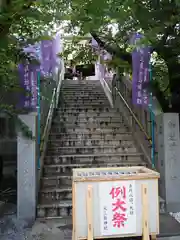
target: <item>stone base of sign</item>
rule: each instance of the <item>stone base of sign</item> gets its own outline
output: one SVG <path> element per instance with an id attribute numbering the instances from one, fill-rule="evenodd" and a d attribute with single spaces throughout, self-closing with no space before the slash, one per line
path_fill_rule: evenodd
<path id="1" fill-rule="evenodd" d="M 178 114 L 174 113 L 162 113 L 158 118 L 158 162 L 157 167 L 160 173 L 160 179 L 159 183 L 160 187 L 160 196 L 165 200 L 166 204 L 166 210 L 169 212 L 180 212 L 180 193 L 179 189 L 180 183 L 180 148 L 179 125 L 179 118 Z"/>
<path id="2" fill-rule="evenodd" d="M 21 132 L 19 132 L 17 138 L 17 150 L 18 154 L 17 159 L 18 176 L 17 211 L 17 218 L 27 222 L 27 224 L 31 224 L 34 222 L 36 215 L 36 209 L 37 183 L 36 179 L 37 175 L 37 142 L 35 137 L 33 140 L 25 138 Z M 30 113 L 25 115 L 19 115 L 19 118 L 29 127 L 33 134 L 33 136 L 37 136 L 37 113 Z"/>

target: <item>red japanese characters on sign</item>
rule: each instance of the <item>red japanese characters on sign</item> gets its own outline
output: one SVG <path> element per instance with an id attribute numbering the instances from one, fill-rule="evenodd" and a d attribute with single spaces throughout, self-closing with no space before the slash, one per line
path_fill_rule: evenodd
<path id="1" fill-rule="evenodd" d="M 113 224 L 113 227 L 117 228 L 121 228 L 125 226 L 125 222 L 128 220 L 126 210 L 127 212 L 127 200 L 126 187 L 124 186 L 120 187 L 112 187 L 111 192 L 110 190 L 109 196 L 110 194 L 113 201 L 112 202 L 112 208 L 113 216 L 112 220 Z"/>
<path id="2" fill-rule="evenodd" d="M 100 214 L 101 226 L 101 232 L 103 236 L 118 235 L 134 234 L 136 231 L 136 219 L 137 221 L 136 212 L 135 189 L 135 181 L 124 181 L 117 181 L 111 182 L 112 181 L 104 182 L 100 182 L 99 185 Z"/>

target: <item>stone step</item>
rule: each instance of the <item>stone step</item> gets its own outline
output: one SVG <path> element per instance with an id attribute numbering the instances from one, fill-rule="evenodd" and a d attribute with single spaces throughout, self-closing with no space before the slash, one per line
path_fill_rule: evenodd
<path id="1" fill-rule="evenodd" d="M 87 87 L 102 88 L 102 84 L 101 86 L 100 82 L 94 83 L 89 82 L 85 84 L 83 83 L 82 85 L 79 81 L 79 83 L 72 84 L 74 83 L 70 84 L 64 84 L 63 82 L 62 87 L 63 89 L 63 87 L 68 88 L 72 88 L 81 87 L 79 88 L 84 87 L 84 88 Z"/>
<path id="2" fill-rule="evenodd" d="M 43 174 L 44 177 L 48 178 L 54 176 L 55 176 L 67 175 L 72 174 L 72 169 L 75 168 L 96 168 L 101 167 L 105 168 L 112 167 L 123 167 L 142 166 L 146 166 L 147 168 L 147 164 L 141 160 L 137 161 L 134 161 L 134 160 L 130 162 L 124 161 L 126 162 L 119 162 L 119 161 L 111 163 L 107 162 L 89 163 L 82 163 L 76 164 L 78 163 L 72 163 L 71 166 L 68 164 L 56 164 L 50 165 L 48 164 L 44 165 Z"/>
<path id="3" fill-rule="evenodd" d="M 103 90 L 104 89 L 90 88 L 78 88 L 74 89 L 76 88 L 69 89 L 65 88 L 67 89 L 61 89 L 60 94 L 61 92 L 64 97 L 64 95 L 73 94 L 71 95 L 86 94 L 84 95 L 89 94 L 94 95 L 94 96 L 98 94 L 106 96 L 105 95 L 105 94 Z"/>
<path id="4" fill-rule="evenodd" d="M 87 116 L 82 116 L 82 114 L 80 114 L 80 116 L 69 115 L 61 116 L 56 116 L 53 121 L 52 123 L 52 127 L 58 127 L 70 126 L 74 128 L 75 127 L 81 126 L 82 127 L 84 126 L 88 128 L 94 128 L 100 127 L 105 128 L 109 126 L 110 127 L 123 127 L 127 130 L 127 126 L 124 120 L 125 119 L 117 118 L 112 118 L 111 120 L 111 117 L 104 121 L 102 121 L 102 117 L 96 116 L 92 116 L 94 117 L 90 118 Z"/>
<path id="5" fill-rule="evenodd" d="M 109 101 L 107 100 L 91 100 L 93 101 L 85 100 L 72 100 L 74 99 L 69 100 L 65 99 L 67 100 L 63 100 L 59 105 L 60 106 L 82 106 L 80 105 L 87 106 L 91 105 L 93 106 L 97 106 L 95 105 L 99 106 L 100 105 L 105 106 L 109 106 Z"/>
<path id="6" fill-rule="evenodd" d="M 55 186 L 48 186 L 41 188 L 40 193 L 40 199 L 45 199 L 49 201 L 54 200 L 60 200 L 58 201 L 65 200 L 72 200 L 72 189 L 71 185 L 62 185 L 57 187 Z"/>
<path id="7" fill-rule="evenodd" d="M 87 113 L 86 112 L 92 113 L 95 112 L 99 114 L 104 112 L 109 113 L 114 113 L 118 114 L 117 113 L 116 109 L 112 108 L 107 106 L 108 107 L 94 107 L 90 106 L 92 107 L 88 106 L 90 107 L 79 106 L 79 107 L 75 109 L 76 108 L 67 108 L 69 109 L 63 108 L 58 108 L 56 111 L 56 112 L 61 114 L 63 112 L 70 112 L 79 114 L 77 113 L 80 112 L 82 113 L 83 112 Z"/>
<path id="8" fill-rule="evenodd" d="M 122 116 L 110 117 L 109 116 L 103 117 L 99 116 L 91 117 L 81 117 L 81 115 L 79 116 L 70 116 L 62 117 L 60 116 L 58 120 L 54 119 L 52 122 L 52 125 L 59 124 L 60 122 L 73 123 L 75 122 L 86 123 L 84 122 L 89 123 L 100 123 L 104 124 L 109 122 L 114 123 L 121 123 L 119 122 L 123 123 L 124 121 L 123 117 Z"/>
<path id="9" fill-rule="evenodd" d="M 86 108 L 84 107 L 90 108 L 91 106 L 92 110 L 94 108 L 110 108 L 110 105 L 108 101 L 104 102 L 106 101 L 97 102 L 97 101 L 92 102 L 88 101 L 84 102 L 83 104 L 78 102 L 77 100 L 75 103 L 75 100 L 72 104 L 70 103 L 64 103 L 64 102 L 63 100 L 60 104 L 59 102 L 59 108 L 69 107 L 73 108 L 71 107 L 76 107 L 76 108 L 78 107 L 83 108 L 81 107 Z"/>
<path id="10" fill-rule="evenodd" d="M 99 87 L 100 86 L 93 87 L 95 86 L 78 86 L 76 87 L 62 87 L 60 92 L 64 93 L 65 92 L 81 92 L 79 91 L 83 92 L 87 92 L 85 91 L 90 92 L 97 92 L 104 93 L 104 91 L 101 86 Z"/>
<path id="11" fill-rule="evenodd" d="M 128 140 L 132 139 L 132 133 L 127 131 L 123 131 L 120 133 L 111 133 L 113 132 L 106 134 L 108 133 L 86 133 L 82 134 L 76 133 L 61 133 L 55 134 L 57 133 L 50 134 L 49 139 L 49 141 L 53 141 L 62 140 L 66 141 L 67 140 L 75 140 L 80 141 L 92 139 L 110 140 Z"/>
<path id="12" fill-rule="evenodd" d="M 52 172 L 45 173 L 43 178 L 42 179 L 42 189 L 40 193 L 40 203 L 38 206 L 37 212 L 37 216 L 41 218 L 48 217 L 62 217 L 71 216 L 72 214 L 72 204 L 71 200 L 72 194 L 72 190 L 70 186 L 72 183 L 72 172 L 71 174 L 72 168 L 80 167 L 78 168 L 87 167 L 94 167 L 92 168 L 101 167 L 107 167 L 114 166 L 118 167 L 123 166 L 127 166 L 127 163 L 120 163 L 119 162 L 112 164 L 108 164 L 102 163 L 98 165 L 99 164 L 76 164 L 68 165 L 70 164 L 53 165 L 47 166 L 48 170 L 53 169 L 55 170 Z M 59 169 L 62 168 L 69 168 L 69 170 L 66 174 L 65 171 L 60 171 Z M 136 166 L 137 165 L 146 166 L 146 164 L 141 161 L 142 162 L 137 162 Z M 135 162 L 133 162 L 132 166 L 135 166 Z"/>
<path id="13" fill-rule="evenodd" d="M 119 114 L 112 111 L 108 112 L 109 111 L 103 111 L 101 112 L 95 111 L 91 109 L 80 109 L 78 108 L 77 110 L 73 108 L 69 109 L 66 109 L 62 110 L 62 109 L 57 111 L 54 116 L 54 120 L 64 118 L 62 117 L 67 117 L 74 116 L 83 118 L 88 118 L 105 117 L 109 117 L 113 118 L 114 116 L 118 117 L 119 115 Z"/>
<path id="14" fill-rule="evenodd" d="M 70 88 L 64 87 L 63 89 L 62 87 L 60 93 L 64 94 L 62 95 L 69 93 L 75 93 L 73 92 L 78 93 L 90 93 L 94 94 L 96 93 L 100 93 L 105 95 L 105 94 L 102 88 L 98 87 L 82 87 Z"/>
<path id="15" fill-rule="evenodd" d="M 107 103 L 105 104 L 109 105 L 109 100 L 106 98 L 91 98 L 91 99 L 87 97 L 88 98 L 84 98 L 80 97 L 81 98 L 73 97 L 74 98 L 70 97 L 67 97 L 60 99 L 59 104 L 63 102 L 64 103 L 68 103 L 70 104 L 76 102 L 80 105 L 82 105 L 87 103 L 91 104 L 89 103 L 97 103 L 97 102 L 101 104 L 102 103 Z"/>
<path id="16" fill-rule="evenodd" d="M 48 222 L 49 227 L 50 226 L 54 226 L 54 222 L 56 218 L 56 225 L 64 231 L 64 229 L 68 229 L 68 225 L 71 230 L 72 224 L 72 202 L 70 207 L 70 202 L 71 200 L 62 201 L 60 205 L 58 205 L 58 200 L 55 200 L 51 202 L 54 204 L 50 206 L 51 203 L 49 203 L 51 201 L 46 201 L 42 202 L 42 205 L 38 205 L 37 214 L 37 218 L 40 219 L 44 218 L 43 219 L 47 218 L 46 221 L 53 221 L 52 223 Z M 168 235 L 168 237 L 159 237 L 156 239 L 163 240 L 178 240 L 180 239 L 180 235 L 173 237 L 170 236 L 172 235 Z M 162 220 L 165 214 L 160 212 L 160 216 L 161 222 L 163 222 L 165 226 L 163 227 L 167 227 L 166 223 L 167 224 L 170 222 L 168 221 L 167 220 L 165 224 Z M 68 209 L 64 209 L 63 211 L 63 207 L 66 208 L 66 205 Z M 159 204 L 161 210 L 161 201 Z"/>
<path id="17" fill-rule="evenodd" d="M 91 91 L 104 92 L 102 86 L 94 86 L 88 85 L 90 86 L 86 85 L 78 85 L 80 86 L 76 85 L 78 86 L 62 86 L 61 88 L 61 92 L 70 91 Z"/>
<path id="18" fill-rule="evenodd" d="M 87 111 L 89 112 L 81 111 L 77 112 L 76 110 L 72 109 L 71 110 L 67 110 L 64 112 L 59 110 L 58 112 L 57 110 L 55 117 L 54 115 L 54 120 L 61 119 L 64 117 L 69 117 L 67 118 L 71 117 L 86 118 L 95 118 L 99 117 L 101 118 L 108 117 L 113 118 L 115 116 L 120 116 L 120 115 L 114 112 L 99 112 L 95 111 L 97 112 Z"/>
<path id="19" fill-rule="evenodd" d="M 96 85 L 100 84 L 100 80 L 98 79 L 96 80 L 64 80 L 63 79 L 62 84 L 69 85 L 84 85 L 82 84 L 87 85 L 85 84 L 92 85 Z"/>
<path id="20" fill-rule="evenodd" d="M 63 174 L 63 173 L 61 174 L 57 173 L 49 176 L 43 176 L 41 180 L 41 187 L 44 188 L 55 187 L 59 187 L 64 185 L 71 186 L 72 184 L 72 175 L 71 173 L 67 174 Z"/>
<path id="21" fill-rule="evenodd" d="M 56 135 L 58 139 L 59 135 L 59 133 L 73 133 L 86 134 L 90 133 L 89 134 L 97 133 L 98 134 L 103 133 L 104 135 L 104 133 L 108 134 L 113 133 L 113 134 L 122 133 L 127 133 L 125 132 L 129 130 L 127 128 L 127 130 L 123 127 L 100 128 L 83 128 L 79 127 L 69 128 L 64 127 L 63 129 L 63 127 L 58 129 L 60 130 L 57 133 L 57 128 L 55 131 L 51 130 L 50 134 L 52 135 Z"/>
<path id="22" fill-rule="evenodd" d="M 75 100 L 80 101 L 84 101 L 82 100 L 88 101 L 103 100 L 107 100 L 107 99 L 106 95 L 104 95 L 98 96 L 100 95 L 94 96 L 81 96 L 77 95 L 75 98 L 74 95 L 72 99 L 71 97 L 73 96 L 70 96 L 66 95 L 65 98 L 62 94 L 59 99 L 59 102 L 63 100 L 64 102 L 64 100 L 67 101 L 65 100 L 71 101 Z"/>
<path id="23" fill-rule="evenodd" d="M 92 85 L 96 84 L 100 84 L 100 80 L 98 79 L 96 80 L 63 80 L 62 83 L 65 84 L 69 84 L 67 85 L 74 84 L 94 84 Z"/>
<path id="24" fill-rule="evenodd" d="M 101 92 L 94 94 L 94 90 L 90 91 L 79 91 L 79 92 L 75 90 L 74 92 L 72 91 L 73 92 L 68 91 L 60 93 L 61 94 L 59 100 L 59 102 L 66 100 L 70 100 L 69 101 L 74 99 L 78 99 L 80 101 L 84 100 L 86 101 L 90 100 L 88 101 L 100 100 L 104 100 L 106 101 L 108 99 L 106 95 L 105 96 L 104 92 Z"/>
<path id="25" fill-rule="evenodd" d="M 101 88 L 102 90 L 102 85 L 99 83 L 93 84 L 95 83 L 91 84 L 90 82 L 86 84 L 80 84 L 82 83 L 77 84 L 79 83 L 73 84 L 62 84 L 62 88 L 87 88 L 91 87 L 96 88 Z"/>
<path id="26" fill-rule="evenodd" d="M 37 207 L 37 217 L 41 218 L 50 217 L 63 217 L 72 216 L 72 200 L 61 200 L 63 201 L 56 200 L 52 201 L 52 200 L 49 201 L 45 199 L 44 199 L 42 200 L 41 200 L 39 205 Z"/>
<path id="27" fill-rule="evenodd" d="M 105 96 L 100 96 L 102 97 L 98 96 L 93 96 L 85 97 L 87 96 L 83 97 L 77 96 L 78 97 L 69 98 L 72 96 L 65 96 L 61 95 L 60 99 L 59 97 L 59 102 L 66 101 L 64 102 L 68 101 L 66 102 L 71 102 L 75 100 L 79 101 L 77 102 L 82 102 L 86 101 L 87 102 L 102 101 L 108 101 L 108 98 Z"/>
<path id="28" fill-rule="evenodd" d="M 63 109 L 66 108 L 71 108 L 78 109 L 78 108 L 82 109 L 83 107 L 83 109 L 88 108 L 86 109 L 101 108 L 109 108 L 110 106 L 109 102 L 107 105 L 107 103 L 103 104 L 105 103 L 93 103 L 79 104 L 78 102 L 74 102 L 74 104 L 67 104 L 63 103 L 59 104 L 59 106 L 58 107 L 62 109 L 63 107 Z"/>
<path id="29" fill-rule="evenodd" d="M 76 96 L 68 95 L 62 96 L 59 101 L 59 104 L 63 102 L 71 102 L 76 101 L 80 103 L 83 102 L 94 103 L 92 102 L 98 101 L 108 103 L 108 98 L 107 100 L 106 96 L 102 95 L 104 96 L 99 95 L 97 100 L 97 97 L 91 95 L 85 96 L 81 96 L 81 94 L 80 94 Z"/>
<path id="30" fill-rule="evenodd" d="M 96 100 L 98 95 L 98 98 L 100 101 L 101 99 L 103 100 L 107 100 L 106 96 L 103 94 L 99 94 L 95 95 L 90 93 L 83 93 L 85 94 L 80 93 L 76 93 L 72 94 L 74 93 L 71 94 L 67 93 L 69 94 L 65 94 L 61 95 L 61 99 L 60 97 L 59 102 L 62 102 L 62 100 L 66 99 L 70 100 L 71 98 L 72 100 L 75 99 L 79 98 L 87 100 L 85 99 L 87 98 L 92 99 L 94 100 L 95 98 Z"/>
<path id="31" fill-rule="evenodd" d="M 66 99 L 70 100 L 71 99 L 80 98 L 80 100 L 84 100 L 82 99 L 87 100 L 92 99 L 93 100 L 97 99 L 100 100 L 107 100 L 107 98 L 105 94 L 103 93 L 99 93 L 101 92 L 94 94 L 94 93 L 89 91 L 79 92 L 75 91 L 77 92 L 64 92 L 59 99 L 59 101 L 66 100 Z M 89 99 L 88 98 L 89 96 Z"/>
<path id="32" fill-rule="evenodd" d="M 62 84 L 61 89 L 65 90 L 63 89 L 73 89 L 71 90 L 76 89 L 97 89 L 103 91 L 103 89 L 101 85 L 97 85 L 85 84 L 87 85 L 83 84 L 84 85 L 80 84 L 79 85 L 77 84 L 75 85 L 63 85 Z"/>
<path id="33" fill-rule="evenodd" d="M 100 85 L 100 81 L 96 82 L 97 81 L 93 82 L 95 81 L 92 82 L 92 81 L 85 82 L 75 81 L 70 83 L 68 82 L 64 82 L 63 81 L 62 86 L 70 87 L 74 86 L 73 87 L 79 86 L 83 87 L 84 86 L 85 87 L 86 86 L 101 87 L 102 89 L 101 83 Z"/>
<path id="34" fill-rule="evenodd" d="M 99 153 L 97 154 L 104 153 L 102 154 L 107 153 L 136 153 L 137 151 L 135 147 L 133 146 L 129 146 L 128 148 L 116 146 L 111 146 L 112 145 L 108 146 L 84 146 L 62 147 L 48 147 L 47 152 L 48 155 L 55 156 L 62 154 L 62 155 L 69 154 L 94 154 Z"/>
<path id="35" fill-rule="evenodd" d="M 95 91 L 94 89 L 92 90 L 85 90 L 79 91 L 75 90 L 69 91 L 62 90 L 60 93 L 60 95 L 61 93 L 60 98 L 62 97 L 64 99 L 67 97 L 88 97 L 97 98 L 97 95 L 100 99 L 100 97 L 104 97 L 102 98 L 106 97 L 105 93 L 102 91 Z"/>
<path id="36" fill-rule="evenodd" d="M 94 104 L 98 105 L 102 105 L 101 104 L 109 106 L 109 100 L 107 99 L 90 99 L 92 100 L 86 99 L 80 99 L 82 100 L 75 98 L 68 98 L 70 99 L 65 98 L 65 99 L 60 101 L 59 104 L 60 107 L 62 104 L 69 105 L 78 104 L 79 106 L 82 105 L 91 105 L 89 104 L 96 105 Z"/>
<path id="37" fill-rule="evenodd" d="M 72 217 L 72 202 L 71 204 L 72 198 L 72 176 L 68 175 L 64 175 L 60 176 L 42 177 L 42 189 L 40 192 L 40 203 L 38 206 L 37 216 L 38 218 L 55 217 L 53 218 L 71 219 Z M 162 213 L 162 209 L 164 209 L 164 201 L 159 196 L 159 202 L 160 214 L 165 214 L 164 210 Z M 65 226 L 68 223 L 64 222 Z"/>
<path id="38" fill-rule="evenodd" d="M 124 123 L 123 117 L 119 115 L 115 109 L 111 108 L 109 103 L 99 81 L 82 82 L 78 81 L 63 81 L 60 96 L 59 107 L 54 114 L 45 160 L 44 158 L 43 175 L 41 179 L 41 189 L 39 195 L 40 202 L 37 208 L 37 217 L 42 218 L 46 217 L 68 219 L 72 214 L 72 168 L 78 168 L 119 167 L 124 166 L 147 166 L 142 154 L 138 152 L 134 145 L 132 134 Z"/>
<path id="39" fill-rule="evenodd" d="M 100 98 L 104 98 L 107 96 L 103 93 L 97 92 L 98 93 L 91 92 L 85 91 L 87 92 L 83 91 L 85 92 L 64 92 L 61 96 L 61 98 L 66 99 L 66 97 L 69 98 L 73 98 L 82 97 L 82 98 L 86 97 L 93 98 L 97 98 L 97 96 Z"/>
<path id="40" fill-rule="evenodd" d="M 124 164 L 137 165 L 141 163 L 143 155 L 142 154 L 137 152 L 135 153 L 129 153 L 125 152 L 127 153 L 107 153 L 81 154 L 73 154 L 55 155 L 54 156 L 50 155 L 45 157 L 44 161 L 45 165 L 44 166 L 45 172 L 51 171 L 52 168 L 54 173 L 54 168 L 63 166 L 62 167 L 61 172 L 67 172 L 68 169 L 71 169 L 73 164 L 78 165 L 85 164 L 83 165 L 89 164 L 87 165 L 97 164 L 98 166 L 105 163 L 111 165 L 111 164 L 116 166 L 116 163 L 119 163 L 120 165 Z M 66 165 L 65 170 L 63 170 L 64 163 Z"/>
<path id="41" fill-rule="evenodd" d="M 58 140 L 50 141 L 48 143 L 49 148 L 65 147 L 70 147 L 93 146 L 101 146 L 105 147 L 109 146 L 118 147 L 116 146 L 127 148 L 133 147 L 134 145 L 134 141 L 133 143 L 132 138 L 128 140 L 117 140 L 95 139 L 83 139 L 81 140 L 77 139 L 73 139 L 69 137 L 70 138 L 65 140 L 64 137 L 62 140 Z"/>
<path id="42" fill-rule="evenodd" d="M 61 132 L 62 129 L 66 128 L 70 129 L 79 128 L 86 128 L 90 129 L 105 128 L 124 128 L 126 130 L 129 128 L 127 127 L 126 127 L 124 123 L 118 122 L 98 122 L 94 123 L 84 122 L 78 122 L 71 123 L 64 121 L 62 123 L 62 121 L 58 123 L 60 124 L 52 125 L 52 131 L 55 132 L 53 131 Z"/>

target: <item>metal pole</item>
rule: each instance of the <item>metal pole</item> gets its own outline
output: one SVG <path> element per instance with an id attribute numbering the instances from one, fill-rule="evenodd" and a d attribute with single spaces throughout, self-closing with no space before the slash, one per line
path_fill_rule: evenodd
<path id="1" fill-rule="evenodd" d="M 41 106 L 40 101 L 41 103 L 40 99 L 41 101 L 40 92 L 40 72 L 38 72 L 37 82 L 38 88 L 37 86 L 38 98 L 38 104 L 37 108 L 38 112 L 38 132 L 37 130 L 38 134 L 38 170 L 39 168 L 39 171 L 41 166 L 40 159 L 41 155 L 40 157 L 41 152 L 40 148 L 41 142 L 41 111 L 40 104 Z"/>
<path id="2" fill-rule="evenodd" d="M 150 106 L 149 104 L 150 113 L 151 129 L 151 136 L 152 140 L 151 155 L 152 167 L 155 168 L 155 122 L 153 110 L 153 95 L 151 91 L 150 96 Z M 152 80 L 152 69 L 151 62 L 149 62 L 149 69 L 150 83 Z"/>

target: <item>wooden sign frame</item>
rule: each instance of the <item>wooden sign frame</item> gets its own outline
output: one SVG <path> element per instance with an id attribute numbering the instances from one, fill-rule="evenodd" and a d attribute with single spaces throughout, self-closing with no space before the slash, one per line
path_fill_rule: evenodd
<path id="1" fill-rule="evenodd" d="M 92 204 L 93 194 L 93 186 L 90 184 L 88 184 L 86 192 L 86 206 L 87 228 L 87 238 L 77 237 L 75 217 L 76 199 L 76 187 L 77 182 L 83 182 L 90 181 L 90 179 L 83 177 L 76 181 L 76 178 L 73 179 L 72 188 L 72 206 L 73 204 L 72 219 L 73 227 L 72 240 L 87 240 L 100 239 L 117 238 L 121 238 L 113 235 L 109 236 L 94 237 L 93 234 L 93 208 Z M 130 180 L 148 179 L 152 179 L 153 178 L 157 179 L 160 177 L 158 173 L 152 170 L 148 169 L 144 167 L 135 167 L 129 168 L 123 167 L 121 168 L 112 168 L 80 169 L 74 169 L 74 172 L 83 171 L 89 171 L 98 170 L 96 171 L 105 170 L 109 171 L 114 170 L 125 170 L 129 169 L 142 170 L 145 174 L 134 175 L 126 176 L 125 175 L 121 178 L 115 179 L 108 178 L 95 179 L 97 178 L 92 179 L 92 182 L 109 181 Z M 156 240 L 157 238 L 157 234 L 155 233 L 153 234 L 149 232 L 149 225 L 148 218 L 149 220 L 148 197 L 148 188 L 147 184 L 142 184 L 141 186 L 141 190 L 142 196 L 141 194 L 142 202 L 142 240 Z M 130 234 L 132 235 L 122 235 L 122 238 L 130 237 L 141 237 L 138 235 L 134 235 Z M 158 221 L 159 223 L 159 216 L 157 216 Z M 159 205 L 158 207 L 158 213 L 159 211 Z"/>

